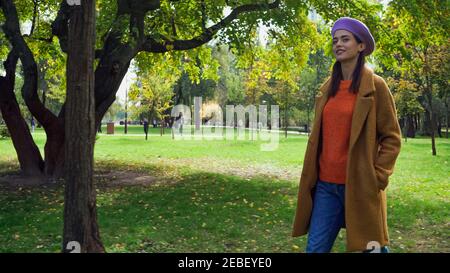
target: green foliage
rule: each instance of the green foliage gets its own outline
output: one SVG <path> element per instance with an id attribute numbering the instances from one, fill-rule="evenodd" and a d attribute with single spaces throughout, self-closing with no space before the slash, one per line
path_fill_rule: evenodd
<path id="1" fill-rule="evenodd" d="M 117 0 L 97 0 L 96 3 L 98 11 L 96 21 L 96 48 L 102 48 L 108 34 L 115 19 L 115 15 L 117 12 Z"/>
<path id="2" fill-rule="evenodd" d="M 429 65 L 426 61 L 424 55 L 428 54 L 428 50 L 448 43 L 448 37 L 450 37 L 450 9 L 447 1 L 434 0 L 420 1 L 409 1 L 398 0 L 391 1 L 383 19 L 383 27 L 384 31 L 377 44 L 378 49 L 376 55 L 377 59 L 389 68 L 397 70 L 403 73 L 413 70 L 420 70 Z"/>
<path id="3" fill-rule="evenodd" d="M 351 2 L 342 0 L 326 1 L 304 1 L 284 0 L 277 9 L 254 11 L 240 14 L 238 18 L 221 30 L 213 42 L 190 50 L 182 51 L 170 51 L 164 54 L 139 52 L 134 60 L 138 70 L 147 71 L 151 70 L 168 71 L 170 75 L 180 75 L 185 72 L 194 84 L 200 84 L 201 79 L 219 82 L 219 63 L 213 56 L 213 45 L 226 44 L 239 59 L 238 66 L 243 69 L 249 69 L 246 86 L 253 90 L 256 85 L 272 78 L 285 82 L 293 89 L 297 89 L 298 76 L 308 60 L 308 52 L 324 42 L 318 38 L 315 27 L 306 17 L 308 9 L 315 9 L 326 20 L 334 20 L 336 16 L 364 14 L 366 21 L 372 22 L 378 6 L 369 4 L 361 0 Z M 244 0 L 228 1 L 214 1 L 210 0 L 198 1 L 176 1 L 162 0 L 158 9 L 148 12 L 144 19 L 144 34 L 160 42 L 167 40 L 188 40 L 203 34 L 205 29 L 221 21 L 232 9 L 247 4 L 255 4 L 255 1 Z M 53 38 L 52 42 L 43 41 L 51 37 L 51 24 L 59 8 L 59 2 L 47 0 L 37 2 L 37 13 L 34 14 L 34 2 L 29 0 L 16 3 L 21 22 L 31 22 L 36 14 L 33 36 L 25 38 L 36 58 L 41 73 L 46 74 L 43 80 L 49 83 L 41 88 L 46 90 L 46 97 L 54 104 L 62 104 L 65 99 L 65 55 L 61 52 L 57 39 Z M 102 49 L 107 36 L 120 37 L 120 42 L 133 48 L 139 43 L 136 35 L 137 29 L 130 29 L 131 16 L 127 13 L 118 15 L 118 0 L 98 0 L 96 28 L 97 34 L 96 48 Z M 262 27 L 266 28 L 269 35 L 267 49 L 261 50 L 257 36 Z M 223 80 L 230 86 L 241 77 L 235 74 Z M 233 100 L 243 97 L 237 88 L 231 88 Z M 0 57 L 8 52 L 7 43 L 0 43 Z M 258 79 L 261 74 L 264 78 Z"/>
<path id="4" fill-rule="evenodd" d="M 4 139 L 12 137 L 11 136 L 8 129 L 6 125 L 1 125 L 0 123 L 0 139 Z"/>
<path id="5" fill-rule="evenodd" d="M 172 105 L 173 87 L 177 79 L 176 74 L 171 74 L 166 67 L 161 68 L 155 67 L 153 69 L 146 71 L 140 71 L 138 74 L 137 83 L 133 84 L 129 92 L 130 101 L 134 104 L 131 108 L 133 115 L 136 119 L 140 119 L 144 118 L 148 119 L 153 118 L 160 120 L 165 119 L 165 113 Z"/>
<path id="6" fill-rule="evenodd" d="M 397 81 L 391 78 L 387 81 L 391 89 L 394 93 L 394 97 L 396 104 L 399 117 L 405 117 L 409 115 L 413 115 L 418 114 L 424 112 L 424 110 L 417 98 L 420 94 L 416 84 L 413 82 L 402 79 Z"/>
<path id="7" fill-rule="evenodd" d="M 216 88 L 216 100 L 218 104 L 222 106 L 222 109 L 225 109 L 225 105 L 234 105 L 243 104 L 245 99 L 244 82 L 243 76 L 245 72 L 237 67 L 237 59 L 235 55 L 233 55 L 228 46 L 218 46 L 214 48 L 214 58 L 219 62 L 219 68 L 218 72 L 219 78 Z"/>
<path id="8" fill-rule="evenodd" d="M 386 31 L 378 43 L 378 50 L 375 55 L 379 63 L 395 74 L 395 78 L 391 83 L 399 92 L 395 95 L 400 115 L 405 116 L 426 110 L 426 115 L 439 117 L 439 109 L 442 109 L 447 97 L 448 89 L 448 78 L 449 46 L 448 42 L 450 31 L 450 8 L 448 1 L 432 0 L 420 1 L 416 0 L 412 1 L 396 0 L 390 2 L 383 18 L 383 26 Z M 431 128 L 424 128 L 428 132 Z M 441 98 L 436 98 L 437 94 Z M 433 126 L 430 121 L 429 126 Z"/>
<path id="9" fill-rule="evenodd" d="M 21 30 L 26 42 L 33 54 L 38 67 L 38 92 L 41 99 L 44 88 L 46 93 L 46 105 L 52 112 L 59 112 L 61 106 L 65 99 L 65 75 L 66 57 L 61 50 L 58 40 L 54 38 L 50 39 L 52 37 L 51 30 L 51 24 L 55 18 L 60 5 L 60 1 L 45 0 L 35 1 L 26 0 L 28 1 L 14 1 L 17 9 L 21 25 Z M 10 45 L 4 36 L 3 30 L 0 33 L 0 60 L 5 60 L 10 50 Z M 23 82 L 20 61 L 16 73 L 16 94 L 20 94 L 19 90 L 21 89 Z M 17 99 L 23 113 L 28 120 L 28 111 L 20 95 L 16 95 Z M 0 17 L 4 19 L 2 11 L 0 11 Z M 33 12 L 36 6 L 36 13 Z M 0 69 L 4 69 L 1 64 Z"/>
<path id="10" fill-rule="evenodd" d="M 7 42 L 7 40 L 3 32 L 0 32 L 0 60 L 6 60 L 7 56 L 9 52 L 9 48 L 5 45 L 9 44 Z M 4 68 L 2 64 L 0 67 L 0 71 L 4 71 Z"/>
<path id="11" fill-rule="evenodd" d="M 332 65 L 333 59 L 327 55 L 325 53 L 326 48 L 318 48 L 309 55 L 308 64 L 301 72 L 299 82 L 298 80 L 299 89 L 298 100 L 294 102 L 294 106 L 306 112 L 306 118 L 301 116 L 299 119 L 300 124 L 311 124 L 313 117 L 313 112 L 315 103 L 315 99 L 320 87 L 329 76 L 330 72 L 329 69 Z M 320 36 L 324 38 L 324 35 Z"/>

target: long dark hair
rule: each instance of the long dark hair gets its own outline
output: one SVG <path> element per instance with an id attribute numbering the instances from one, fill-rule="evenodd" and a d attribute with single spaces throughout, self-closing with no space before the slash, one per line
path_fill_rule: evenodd
<path id="1" fill-rule="evenodd" d="M 340 82 L 343 78 L 341 64 L 339 61 L 336 61 L 333 66 L 332 74 L 331 83 L 330 87 L 328 91 L 328 97 L 334 97 L 338 91 Z M 362 52 L 361 52 L 358 57 L 357 63 L 353 72 L 352 81 L 350 88 L 350 92 L 357 93 L 360 85 L 362 71 L 365 63 L 365 58 Z M 356 36 L 352 34 L 355 38 L 358 43 L 362 43 L 362 41 Z"/>

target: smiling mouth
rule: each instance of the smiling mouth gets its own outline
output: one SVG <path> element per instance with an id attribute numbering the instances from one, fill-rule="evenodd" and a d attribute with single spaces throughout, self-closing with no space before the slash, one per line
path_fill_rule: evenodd
<path id="1" fill-rule="evenodd" d="M 344 52 L 346 51 L 342 50 L 339 50 L 335 52 L 337 53 L 335 54 L 339 55 Z"/>

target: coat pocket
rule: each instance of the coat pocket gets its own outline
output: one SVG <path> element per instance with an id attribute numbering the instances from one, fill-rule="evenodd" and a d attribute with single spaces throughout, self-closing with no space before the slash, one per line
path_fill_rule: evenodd
<path id="1" fill-rule="evenodd" d="M 377 186 L 379 190 L 385 190 L 388 184 L 388 177 L 387 177 L 381 173 L 380 172 L 374 165 L 374 167 L 376 176 Z"/>
<path id="2" fill-rule="evenodd" d="M 376 167 L 375 169 L 375 164 L 372 164 L 371 167 L 372 175 L 371 175 L 373 183 L 372 184 L 376 192 L 379 192 L 381 190 L 380 186 L 380 182 L 378 177 Z"/>

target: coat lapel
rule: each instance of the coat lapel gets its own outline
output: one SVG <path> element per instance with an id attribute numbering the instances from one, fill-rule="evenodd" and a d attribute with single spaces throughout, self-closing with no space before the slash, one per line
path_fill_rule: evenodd
<path id="1" fill-rule="evenodd" d="M 352 121 L 350 137 L 349 146 L 349 151 L 351 151 L 354 144 L 358 138 L 364 123 L 371 107 L 373 103 L 373 93 L 375 89 L 373 78 L 373 72 L 369 67 L 364 66 L 362 73 L 361 81 L 359 90 L 357 96 L 352 117 Z"/>

